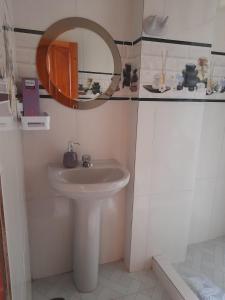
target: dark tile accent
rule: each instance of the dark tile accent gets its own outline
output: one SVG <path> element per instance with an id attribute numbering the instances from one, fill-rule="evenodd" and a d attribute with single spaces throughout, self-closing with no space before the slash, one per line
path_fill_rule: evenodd
<path id="1" fill-rule="evenodd" d="M 134 42 L 133 40 L 133 45 L 134 45 L 140 42 L 141 40 L 142 42 L 142 37 L 137 38 Z"/>
<path id="2" fill-rule="evenodd" d="M 131 100 L 131 98 L 127 97 L 109 97 L 111 98 L 99 99 L 96 100 L 113 100 L 118 101 Z M 40 98 L 45 99 L 53 99 L 51 95 L 40 95 Z M 88 98 L 82 97 L 78 98 L 81 99 L 86 99 Z"/>
<path id="3" fill-rule="evenodd" d="M 211 48 L 212 46 L 212 44 L 202 43 L 186 41 L 175 40 L 169 39 L 165 39 L 149 37 L 143 37 L 143 35 L 141 39 L 144 41 L 158 42 L 163 43 L 175 44 L 180 45 L 197 46 L 203 47 L 207 47 Z"/>
<path id="4" fill-rule="evenodd" d="M 19 28 L 15 27 L 14 30 L 14 32 L 25 33 L 30 34 L 41 35 L 45 32 L 44 31 L 36 30 L 27 29 L 23 28 Z"/>
<path id="5" fill-rule="evenodd" d="M 211 51 L 212 56 L 213 55 L 216 55 L 225 56 L 225 52 Z"/>
<path id="6" fill-rule="evenodd" d="M 88 71 L 82 71 L 80 70 L 77 72 L 82 73 L 92 74 L 107 75 L 119 75 L 117 74 L 104 72 L 100 72 Z"/>
<path id="7" fill-rule="evenodd" d="M 220 102 L 225 103 L 225 100 L 214 99 L 197 99 L 185 98 L 181 99 L 175 98 L 144 98 L 132 97 L 131 100 L 134 101 L 138 101 L 142 102 L 146 101 L 147 102 L 213 102 Z"/>
<path id="8" fill-rule="evenodd" d="M 114 40 L 115 43 L 121 45 L 127 45 L 132 46 L 132 42 L 126 41 Z"/>
<path id="9" fill-rule="evenodd" d="M 53 97 L 49 95 L 40 95 L 40 98 L 45 99 L 51 99 Z"/>
<path id="10" fill-rule="evenodd" d="M 130 100 L 130 98 L 128 97 L 110 97 L 109 101 L 110 100 L 114 100 L 118 101 L 123 100 Z"/>

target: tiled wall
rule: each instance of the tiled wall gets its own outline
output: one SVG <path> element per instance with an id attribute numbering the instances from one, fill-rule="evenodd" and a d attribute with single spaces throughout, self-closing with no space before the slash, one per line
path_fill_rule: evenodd
<path id="1" fill-rule="evenodd" d="M 72 209 L 70 201 L 63 199 L 52 191 L 48 184 L 47 171 L 47 165 L 51 162 L 61 162 L 69 140 L 76 140 L 82 145 L 76 149 L 80 158 L 82 153 L 90 153 L 93 159 L 100 159 L 115 158 L 123 164 L 127 164 L 127 128 L 128 108 L 130 104 L 125 101 L 111 101 L 96 109 L 84 111 L 74 111 L 63 106 L 51 99 L 40 99 L 41 110 L 48 112 L 51 117 L 51 128 L 49 132 L 23 133 L 23 139 L 25 162 L 25 171 L 31 250 L 31 265 L 33 278 L 38 278 L 70 271 L 72 267 Z M 71 15 L 85 17 L 97 22 L 110 32 L 115 40 L 124 41 L 131 40 L 132 33 L 129 27 L 131 15 L 130 10 L 131 0 L 120 1 L 100 0 L 91 1 L 87 0 L 67 1 L 67 5 L 63 5 L 60 0 L 54 2 L 45 0 L 28 2 L 24 0 L 19 2 L 14 0 L 14 6 L 16 27 L 38 30 L 44 30 L 55 21 Z M 101 242 L 101 263 L 118 260 L 124 257 L 125 225 L 125 190 L 105 205 L 103 209 L 102 237 Z M 19 76 L 36 76 L 35 57 L 35 51 L 40 35 L 21 33 L 16 32 L 16 49 L 18 68 Z M 120 50 L 126 54 L 126 47 L 120 46 Z M 113 210 L 113 218 L 108 217 Z M 29 15 L 25 12 L 29 11 Z"/>
<path id="2" fill-rule="evenodd" d="M 196 181 L 195 185 L 191 224 L 190 228 L 189 243 L 197 243 L 218 237 L 225 234 L 225 223 L 224 219 L 225 203 L 225 191 L 224 187 L 225 173 L 225 105 L 217 103 L 217 105 L 210 103 L 204 105 L 204 108 L 200 144 L 197 167 Z"/>
<path id="3" fill-rule="evenodd" d="M 225 103 L 200 103 L 192 101 L 203 98 L 196 92 L 190 92 L 185 97 L 190 103 L 181 100 L 164 102 L 162 94 L 151 96 L 149 92 L 140 87 L 139 97 L 146 101 L 139 102 L 135 164 L 135 176 L 130 258 L 129 265 L 131 271 L 138 270 L 150 265 L 152 256 L 162 254 L 166 256 L 172 261 L 182 261 L 185 257 L 188 244 L 214 238 L 225 234 L 224 212 L 225 204 L 224 175 L 225 171 L 224 154 Z M 219 80 L 224 78 L 225 73 L 224 62 L 224 48 L 206 47 L 193 43 L 198 42 L 211 43 L 213 38 L 205 35 L 199 36 L 200 30 L 194 32 L 190 41 L 190 32 L 183 32 L 177 23 L 177 31 L 173 31 L 172 35 L 158 36 L 148 40 L 143 39 L 139 42 L 141 49 L 141 84 L 150 84 L 155 73 L 160 71 L 161 65 L 161 50 L 168 50 L 167 70 L 169 75 L 174 75 L 178 72 L 182 72 L 186 63 L 196 63 L 200 56 L 204 56 L 215 61 L 214 78 Z M 148 16 L 149 12 L 146 8 L 155 8 L 149 14 L 157 14 L 160 9 L 160 5 L 163 1 L 146 0 L 144 16 Z M 179 100 L 179 94 L 166 96 L 166 100 Z M 191 1 L 189 9 L 193 9 L 195 3 Z M 220 99 L 224 101 L 224 95 L 222 95 Z M 188 41 L 194 42 L 188 45 Z M 177 18 L 181 20 L 177 13 Z M 222 38 L 220 30 L 220 39 Z"/>
<path id="4" fill-rule="evenodd" d="M 141 60 L 141 66 L 140 89 L 139 98 L 168 98 L 183 99 L 219 99 L 224 100 L 225 96 L 224 93 L 217 93 L 207 96 L 206 94 L 206 90 L 196 90 L 191 92 L 186 88 L 180 91 L 175 90 L 178 84 L 177 79 L 177 75 L 182 76 L 182 72 L 185 68 L 186 64 L 193 64 L 198 65 L 198 59 L 202 57 L 207 58 L 210 67 L 210 62 L 215 64 L 213 75 L 213 79 L 219 83 L 225 78 L 225 58 L 224 53 L 218 53 L 212 52 L 212 47 L 204 47 L 196 45 L 180 45 L 176 42 L 169 44 L 166 42 L 142 41 Z M 143 85 L 152 85 L 154 81 L 154 77 L 156 74 L 160 74 L 161 70 L 162 62 L 161 54 L 166 52 L 168 50 L 168 56 L 166 66 L 166 86 L 170 87 L 170 90 L 162 94 L 152 93 L 143 88 Z"/>
<path id="5" fill-rule="evenodd" d="M 223 38 L 220 27 L 224 14 L 224 7 L 219 6 L 220 1 L 206 1 L 202 0 L 183 2 L 177 0 L 167 1 L 144 0 L 144 18 L 155 15 L 160 16 L 169 16 L 165 28 L 162 32 L 153 33 L 149 35 L 144 32 L 142 37 L 140 90 L 139 94 L 139 98 L 144 98 L 157 99 L 161 98 L 172 99 L 194 99 L 199 100 L 203 99 L 210 100 L 225 100 L 225 94 L 220 91 L 224 89 L 225 82 L 224 53 L 224 47 L 221 47 Z M 198 62 L 199 58 L 206 58 L 208 61 L 208 69 L 206 77 L 209 78 L 211 69 L 214 69 L 212 77 L 213 81 L 218 84 L 218 92 L 214 91 L 211 95 L 206 95 L 206 89 L 201 88 L 197 88 L 193 91 L 189 91 L 187 87 L 177 91 L 178 79 L 183 77 L 182 73 L 185 68 L 186 64 L 194 64 L 198 69 Z M 168 53 L 165 70 L 166 79 L 165 84 L 168 90 L 162 93 L 158 93 L 150 91 L 143 87 L 145 85 L 154 86 L 154 77 L 159 76 L 162 72 L 162 54 L 164 55 Z"/>
<path id="6" fill-rule="evenodd" d="M 209 103 L 204 105 L 204 109 L 198 158 L 195 187 L 190 230 L 189 237 L 189 243 L 196 243 L 221 236 L 225 234 L 224 211 L 225 204 L 224 175 L 225 171 L 224 158 L 224 151 L 225 107 L 223 103 Z M 214 76 L 216 80 L 224 79 L 225 69 L 225 55 L 224 57 L 225 45 L 222 27 L 223 28 L 225 12 L 224 2 L 221 0 L 217 10 L 217 16 L 214 25 L 214 29 L 212 51 L 212 58 L 215 63 L 215 67 Z"/>
<path id="7" fill-rule="evenodd" d="M 101 253 L 101 263 L 119 259 L 124 256 L 124 241 L 126 236 L 125 258 L 128 266 L 132 271 L 142 268 L 150 264 L 151 256 L 163 253 L 173 261 L 183 260 L 188 242 L 200 239 L 205 235 L 204 228 L 194 237 L 190 231 L 190 224 L 197 224 L 205 192 L 214 191 L 214 184 L 211 189 L 205 180 L 202 184 L 197 165 L 208 166 L 209 170 L 215 167 L 217 150 L 223 149 L 223 108 L 224 104 L 210 104 L 178 102 L 131 102 L 109 102 L 103 106 L 91 111 L 72 111 L 49 99 L 41 99 L 41 109 L 49 113 L 52 119 L 50 132 L 30 134 L 29 132 L 23 135 L 25 158 L 25 169 L 32 254 L 32 270 L 34 279 L 71 270 L 72 215 L 70 202 L 53 193 L 49 187 L 47 177 L 47 163 L 54 161 L 60 161 L 68 140 L 73 139 L 82 143 L 78 153 L 88 152 L 95 158 L 115 158 L 128 165 L 132 176 L 128 191 L 127 204 L 125 208 L 125 197 L 123 193 L 103 208 L 103 227 Z M 34 5 L 25 1 L 19 4 L 14 0 L 14 8 L 18 13 L 16 20 L 16 27 L 44 30 L 54 21 L 70 15 L 72 10 L 77 14 L 94 20 L 104 26 L 116 40 L 133 41 L 141 35 L 137 29 L 142 22 L 142 1 L 134 1 L 131 6 L 129 0 L 118 1 L 119 9 L 109 0 L 97 0 L 92 2 L 71 0 L 63 9 L 59 1 L 53 6 L 61 8 L 52 10 L 52 4 L 43 0 Z M 168 74 L 173 75 L 182 71 L 187 62 L 195 63 L 200 56 L 211 57 L 211 50 L 220 51 L 207 46 L 184 44 L 176 42 L 150 41 L 143 40 L 133 45 L 118 45 L 123 61 L 141 68 L 141 84 L 149 84 L 155 72 L 160 70 L 161 49 L 168 49 Z M 18 66 L 20 76 L 36 76 L 35 61 L 35 50 L 39 36 L 16 32 Z M 202 29 L 185 31 L 174 23 L 169 25 L 180 29 L 163 38 L 206 43 L 212 43 L 212 37 L 207 35 L 213 29 L 210 21 L 202 35 Z M 210 175 L 204 179 L 218 183 L 220 177 L 220 185 L 217 191 L 219 201 L 214 204 L 214 216 L 213 235 L 222 234 L 224 227 L 222 217 L 223 199 L 225 194 L 222 189 L 223 175 Z M 134 94 L 127 87 L 114 95 L 119 96 L 151 98 L 146 90 L 141 89 Z M 213 55 L 216 62 L 215 77 L 223 78 L 223 55 Z M 160 0 L 145 0 L 145 8 L 153 6 L 159 10 Z M 201 8 L 201 4 L 186 23 L 196 26 L 196 16 Z M 214 193 L 208 201 L 209 205 L 202 219 L 207 221 Z M 181 16 L 174 9 L 175 17 L 179 20 L 187 16 L 184 7 Z M 201 95 L 192 93 L 185 96 L 191 101 L 195 98 L 199 99 Z M 106 218 L 114 206 L 115 217 L 112 221 Z M 29 17 L 24 18 L 23 9 L 26 5 L 30 12 Z M 188 8 L 193 10 L 196 1 L 192 1 Z M 131 19 L 138 11 L 140 15 L 135 20 Z M 140 24 L 131 30 L 130 25 L 136 23 Z M 219 128 L 219 140 L 214 140 Z M 197 199 L 200 188 L 203 196 Z M 207 0 L 210 11 L 212 2 Z M 162 96 L 154 94 L 154 100 Z M 149 12 L 145 9 L 143 14 L 147 16 Z M 181 0 L 173 0 L 180 5 Z M 118 23 L 114 23 L 116 14 Z M 201 164 L 201 159 L 205 156 L 205 160 Z M 206 13 L 207 19 L 212 14 Z M 193 212 L 198 206 L 198 213 Z M 209 149 L 208 157 L 205 148 Z M 98 13 L 101 6 L 102 14 Z M 52 249 L 58 249 L 53 254 Z M 197 3 L 203 4 L 202 0 Z"/>
<path id="8" fill-rule="evenodd" d="M 8 254 L 12 295 L 12 300 L 31 300 L 31 280 L 30 275 L 29 252 L 27 220 L 25 197 L 24 189 L 23 158 L 21 138 L 21 133 L 16 122 L 15 123 L 10 130 L 6 128 L 0 131 L 0 173 L 2 185 L 3 201 L 4 214 L 5 218 L 6 231 Z M 8 25 L 13 26 L 11 6 L 11 1 L 0 0 L 0 23 L 2 27 L 2 17 L 6 18 Z M 7 102 L 0 102 L 0 116 L 10 116 Z M 11 31 L 8 48 L 12 53 L 14 49 L 14 39 L 13 34 Z M 4 44 L 1 39 L 1 51 L 5 49 Z M 12 74 L 7 73 L 12 76 L 14 76 L 13 71 Z"/>
<path id="9" fill-rule="evenodd" d="M 169 257 L 173 261 L 177 261 L 184 259 L 188 242 L 189 229 L 193 196 L 198 149 L 201 130 L 201 126 L 203 106 L 198 103 L 171 103 L 139 102 L 135 171 L 134 201 L 132 233 L 131 256 L 131 270 L 138 270 L 150 265 L 151 257 L 155 255 L 163 254 Z"/>
<path id="10" fill-rule="evenodd" d="M 158 36 L 155 33 L 155 37 L 158 37 L 165 39 L 207 43 L 212 43 L 214 32 L 215 15 L 219 1 L 217 0 L 212 1 L 210 0 L 191 0 L 187 1 L 183 0 L 144 0 L 144 10 L 143 15 L 145 19 L 148 15 L 169 16 L 169 18 L 165 30 L 161 32 L 158 32 Z"/>
<path id="11" fill-rule="evenodd" d="M 224 152 L 225 146 L 225 107 L 224 103 L 173 103 L 139 102 L 136 153 L 134 198 L 131 249 L 130 270 L 138 270 L 149 265 L 151 256 L 161 254 L 166 255 L 172 261 L 182 261 L 186 253 L 187 244 L 208 240 L 225 234 L 224 210 L 225 206 L 224 174 L 225 174 Z"/>

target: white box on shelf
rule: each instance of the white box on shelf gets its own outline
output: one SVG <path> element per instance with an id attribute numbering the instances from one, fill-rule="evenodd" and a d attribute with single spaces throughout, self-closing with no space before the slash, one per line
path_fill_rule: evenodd
<path id="1" fill-rule="evenodd" d="M 31 130 L 35 131 L 40 130 L 49 130 L 50 128 L 50 116 L 46 113 L 41 114 L 43 115 L 37 116 L 23 116 L 21 117 L 22 129 L 25 130 Z"/>

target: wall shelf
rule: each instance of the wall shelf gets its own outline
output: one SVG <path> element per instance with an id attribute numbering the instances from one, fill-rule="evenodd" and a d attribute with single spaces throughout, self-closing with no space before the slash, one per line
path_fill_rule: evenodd
<path id="1" fill-rule="evenodd" d="M 22 130 L 26 130 L 26 131 L 30 130 L 31 131 L 50 130 L 50 116 L 46 113 L 41 114 L 43 115 L 37 116 L 22 116 L 21 118 L 21 122 Z"/>

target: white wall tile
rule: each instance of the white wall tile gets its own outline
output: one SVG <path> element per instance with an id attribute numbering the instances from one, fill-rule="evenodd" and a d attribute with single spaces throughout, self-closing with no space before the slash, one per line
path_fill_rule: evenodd
<path id="1" fill-rule="evenodd" d="M 173 0 L 167 2 L 155 0 L 144 0 L 144 18 L 150 15 L 160 15 L 164 14 L 169 16 L 167 26 L 164 32 L 159 35 L 155 35 L 158 37 L 169 39 L 181 40 L 185 41 L 200 42 L 211 43 L 213 38 L 214 21 L 216 16 L 217 1 L 203 0 L 191 0 L 187 1 Z"/>
<path id="2" fill-rule="evenodd" d="M 60 0 L 50 1 L 41 0 L 36 3 L 32 1 L 22 0 L 20 2 L 13 0 L 13 7 L 15 18 L 15 26 L 17 27 L 41 30 L 45 30 L 52 24 L 60 19 L 73 16 L 78 16 L 87 18 L 95 21 L 105 27 L 114 38 L 120 40 L 130 40 L 133 36 L 133 29 L 130 25 L 130 19 L 132 16 L 132 7 L 130 4 L 130 0 L 119 0 L 111 2 L 111 0 L 98 0 L 90 2 L 89 0 L 80 0 L 76 1 L 72 0 L 68 0 L 64 6 Z M 30 14 L 27 14 L 28 10 Z M 114 21 L 116 16 L 116 22 Z"/>
<path id="3" fill-rule="evenodd" d="M 222 146 L 225 124 L 225 117 L 224 119 L 225 111 L 225 105 L 222 103 L 212 104 L 214 103 L 206 103 L 205 106 L 202 128 L 199 155 L 199 159 L 197 173 L 197 178 L 214 178 L 217 176 L 219 160 L 220 154 L 222 150 Z"/>
<path id="4" fill-rule="evenodd" d="M 197 158 L 198 144 L 200 135 L 202 111 L 202 105 L 197 103 L 197 105 L 181 103 L 171 103 L 167 104 L 159 104 L 157 110 L 155 128 L 154 148 L 153 152 L 151 168 L 152 175 L 151 190 L 152 193 L 162 192 L 172 190 L 187 190 L 193 188 Z"/>
<path id="5" fill-rule="evenodd" d="M 225 220 L 224 216 L 225 206 L 225 191 L 224 178 L 217 180 L 216 187 L 213 204 L 212 210 L 211 223 L 211 227 L 209 233 L 209 238 L 211 239 L 216 237 L 223 236 L 225 233 Z"/>
<path id="6" fill-rule="evenodd" d="M 225 107 L 224 103 L 207 103 L 205 106 L 203 119 L 198 161 L 197 175 L 195 189 L 195 197 L 193 202 L 192 215 L 192 221 L 190 230 L 189 243 L 196 243 L 216 238 L 224 234 L 225 225 L 224 222 L 224 216 L 223 212 L 225 203 L 225 191 L 223 187 L 225 168 L 225 157 L 224 159 L 225 151 L 224 140 L 225 118 Z"/>
<path id="7" fill-rule="evenodd" d="M 144 195 L 148 194 L 152 178 L 151 175 L 151 166 L 150 161 L 152 156 L 153 146 L 153 142 L 155 131 L 155 103 L 151 102 L 148 102 L 139 104 L 138 119 L 137 135 L 136 150 L 135 175 L 135 195 Z"/>
<path id="8" fill-rule="evenodd" d="M 202 104 L 174 103 L 149 103 L 141 103 L 139 110 L 138 134 L 137 148 L 136 171 L 137 176 L 136 183 L 136 193 L 146 194 L 149 193 L 157 193 L 169 191 L 193 189 L 198 150 L 198 145 L 200 136 L 202 112 Z"/>
<path id="9" fill-rule="evenodd" d="M 201 242 L 209 239 L 209 235 L 211 228 L 212 215 L 212 211 L 216 201 L 215 196 L 216 179 L 198 179 L 196 180 L 192 210 L 192 215 L 190 227 L 189 243 L 192 244 Z"/>
<path id="10" fill-rule="evenodd" d="M 174 192 L 155 194 L 150 195 L 149 199 L 150 203 L 148 216 L 149 222 L 147 234 L 148 246 L 147 255 L 149 257 L 162 254 L 168 257 L 173 262 L 183 261 L 185 257 L 188 240 L 192 198 L 192 191 L 182 191 L 180 192 Z"/>
<path id="11" fill-rule="evenodd" d="M 187 47 L 188 51 L 188 58 L 191 58 L 196 60 L 197 63 L 198 58 L 203 57 L 210 59 L 211 53 L 211 48 L 207 47 L 191 46 L 189 46 Z"/>
<path id="12" fill-rule="evenodd" d="M 225 22 L 225 8 L 223 4 L 223 1 L 219 1 L 219 7 L 218 5 L 217 15 L 214 26 L 214 30 L 213 45 L 213 50 L 215 51 L 219 51 L 224 52 L 225 50 L 225 45 L 223 40 L 221 28 L 224 28 Z"/>
<path id="13" fill-rule="evenodd" d="M 104 203 L 102 211 L 102 218 L 101 239 L 101 243 L 100 250 L 101 248 L 100 259 L 101 259 L 100 263 L 102 264 L 117 260 L 124 257 L 125 233 L 125 210 L 126 212 L 125 189 L 115 196 L 115 198 L 109 199 Z"/>
<path id="14" fill-rule="evenodd" d="M 148 265 L 152 255 L 162 254 L 166 255 L 173 261 L 178 261 L 184 259 L 188 242 L 190 221 L 191 223 L 193 194 L 196 173 L 196 169 L 201 129 L 203 109 L 203 105 L 195 103 L 171 103 L 141 102 L 139 105 L 136 156 L 135 181 L 133 220 L 132 232 L 131 256 L 132 271 Z"/>
<path id="15" fill-rule="evenodd" d="M 134 214 L 133 219 L 132 225 L 131 250 L 131 258 L 130 271 L 135 271 L 142 270 L 148 266 L 150 266 L 151 257 L 147 255 L 148 240 L 147 235 L 149 231 L 149 210 L 150 200 L 148 196 L 141 196 L 135 195 L 135 199 L 133 209 Z"/>

